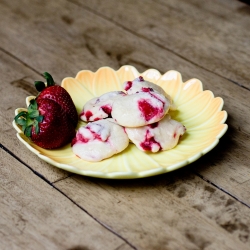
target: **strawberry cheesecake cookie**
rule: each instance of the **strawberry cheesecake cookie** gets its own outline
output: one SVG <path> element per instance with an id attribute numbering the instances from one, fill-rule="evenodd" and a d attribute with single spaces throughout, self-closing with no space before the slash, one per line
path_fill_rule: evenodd
<path id="1" fill-rule="evenodd" d="M 182 124 L 176 121 L 171 119 L 170 115 L 166 115 L 163 119 L 156 123 L 151 124 L 146 126 L 134 128 L 124 128 L 129 138 L 140 150 L 145 151 L 157 152 L 161 150 L 168 150 L 174 148 L 177 144 L 181 136 L 185 133 L 186 129 Z"/>
<path id="2" fill-rule="evenodd" d="M 132 81 L 125 81 L 123 84 L 123 88 L 125 89 L 128 94 L 132 94 L 143 91 L 144 92 L 152 91 L 153 92 L 157 92 L 163 95 L 167 95 L 163 89 L 159 86 L 151 82 L 147 81 L 146 82 L 142 76 L 138 76 L 140 77 L 136 78 Z"/>
<path id="3" fill-rule="evenodd" d="M 111 113 L 112 118 L 119 124 L 126 127 L 135 127 L 144 126 L 161 120 L 168 111 L 170 106 L 169 100 L 162 95 L 156 92 L 139 92 L 132 94 L 121 97 L 123 98 L 116 99 L 113 105 Z"/>
<path id="4" fill-rule="evenodd" d="M 104 94 L 99 97 L 94 98 L 90 100 L 85 104 L 81 113 L 80 114 L 80 119 L 86 122 L 91 121 L 95 121 L 109 117 L 111 113 L 112 109 L 113 102 L 118 98 L 123 96 L 127 94 L 121 91 L 113 91 Z"/>
<path id="5" fill-rule="evenodd" d="M 108 158 L 124 150 L 129 144 L 129 140 L 127 135 L 124 130 L 124 128 L 115 123 L 112 119 L 108 118 L 109 119 L 105 119 L 89 123 L 85 126 L 80 127 L 76 134 L 76 137 L 72 141 L 72 149 L 75 155 L 76 155 L 82 159 L 88 161 L 100 161 L 106 158 Z"/>
<path id="6" fill-rule="evenodd" d="M 162 95 L 166 97 L 169 100 L 170 104 L 170 108 L 171 110 L 175 110 L 176 108 L 172 101 L 171 97 L 165 92 L 163 88 L 162 88 L 158 85 L 148 81 L 144 80 L 145 79 L 141 76 L 137 77 L 139 78 L 136 78 L 132 81 L 126 81 L 123 83 L 123 87 L 127 94 L 134 94 L 140 92 L 157 92 Z"/>
<path id="7" fill-rule="evenodd" d="M 131 81 L 126 81 L 123 85 L 124 91 L 112 91 L 90 100 L 85 104 L 79 118 L 86 122 L 89 122 L 87 126 L 79 128 L 74 139 L 72 141 L 72 149 L 75 155 L 87 161 L 100 161 L 120 152 L 126 148 L 130 142 L 134 143 L 141 151 L 157 152 L 172 149 L 177 145 L 180 138 L 186 131 L 185 127 L 180 123 L 172 119 L 168 113 L 170 109 L 174 109 L 171 97 L 159 86 L 153 83 L 146 81 L 141 76 Z"/>

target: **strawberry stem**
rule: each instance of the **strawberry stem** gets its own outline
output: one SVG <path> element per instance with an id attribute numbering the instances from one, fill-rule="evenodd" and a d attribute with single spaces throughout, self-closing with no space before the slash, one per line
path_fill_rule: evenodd
<path id="1" fill-rule="evenodd" d="M 54 81 L 52 77 L 48 72 L 44 72 L 44 74 L 43 75 L 47 82 L 47 86 L 53 86 L 54 85 Z"/>
<path id="2" fill-rule="evenodd" d="M 35 86 L 37 90 L 37 91 L 41 92 L 44 88 L 45 90 L 45 86 L 46 87 L 44 82 L 40 81 L 35 81 L 34 84 L 35 82 Z"/>
<path id="3" fill-rule="evenodd" d="M 22 126 L 22 130 L 27 137 L 30 137 L 32 132 L 32 128 L 34 127 L 35 133 L 38 134 L 39 132 L 39 123 L 43 121 L 43 116 L 39 114 L 37 102 L 33 99 L 30 101 L 30 105 L 28 107 L 28 111 L 23 111 L 16 115 L 14 119 L 16 123 Z"/>
<path id="4" fill-rule="evenodd" d="M 47 84 L 47 87 L 55 85 L 55 83 L 52 77 L 48 72 L 44 72 L 43 75 L 43 76 L 46 80 Z M 40 81 L 35 81 L 34 83 L 37 90 L 37 91 L 41 92 L 42 90 L 46 88 L 46 84 L 44 82 Z"/>

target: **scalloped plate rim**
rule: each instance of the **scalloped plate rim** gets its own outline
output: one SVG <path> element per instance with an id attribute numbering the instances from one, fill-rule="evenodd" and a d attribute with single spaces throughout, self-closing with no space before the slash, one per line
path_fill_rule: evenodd
<path id="1" fill-rule="evenodd" d="M 100 171 L 82 170 L 79 169 L 70 165 L 66 164 L 59 163 L 42 154 L 38 151 L 32 147 L 25 141 L 21 138 L 20 134 L 22 134 L 22 132 L 18 133 L 17 134 L 17 138 L 31 151 L 35 154 L 41 159 L 50 164 L 61 169 L 74 173 L 81 175 L 100 178 L 111 179 L 124 179 L 141 178 L 153 176 L 173 171 L 185 166 L 194 162 L 204 155 L 210 151 L 218 144 L 220 136 L 212 145 L 210 145 L 202 151 L 191 156 L 187 159 L 183 161 L 177 163 L 168 167 L 161 167 L 154 169 L 142 171 L 137 173 L 135 172 L 116 172 L 104 173 Z M 224 130 L 222 130 L 221 136 L 223 136 L 227 130 L 228 127 L 226 123 L 225 126 Z"/>
<path id="2" fill-rule="evenodd" d="M 209 145 L 201 151 L 190 156 L 186 159 L 166 167 L 160 167 L 142 171 L 138 172 L 126 171 L 120 171 L 106 172 L 86 170 L 82 170 L 76 167 L 72 166 L 68 164 L 60 163 L 53 160 L 47 156 L 43 154 L 33 147 L 21 137 L 23 133 L 17 125 L 13 119 L 12 124 L 16 131 L 17 131 L 16 136 L 29 150 L 35 154 L 41 159 L 46 162 L 58 168 L 74 173 L 81 175 L 99 178 L 110 179 L 128 179 L 143 178 L 157 175 L 162 174 L 176 170 L 189 164 L 197 160 L 204 155 L 210 151 L 218 144 L 221 137 L 227 132 L 228 126 L 225 122 L 227 118 L 228 113 L 224 110 L 225 114 L 221 123 L 219 123 L 224 125 L 224 127 L 216 137 L 212 144 Z M 102 69 L 112 69 L 115 73 L 123 67 L 128 66 L 138 70 L 134 67 L 129 65 L 123 65 L 116 71 L 113 68 L 106 66 L 101 67 L 94 72 L 87 70 L 81 70 L 75 75 L 75 80 L 79 72 L 86 71 L 90 72 L 95 73 Z M 26 99 L 26 103 L 28 106 L 29 99 L 35 96 L 27 96 Z M 18 108 L 15 110 L 15 114 L 19 113 L 18 110 L 24 110 L 27 108 Z M 154 70 L 158 72 L 158 70 L 151 68 L 153 69 L 148 69 L 143 72 L 138 74 L 143 74 L 150 70 Z M 224 105 L 224 100 L 220 97 L 222 100 L 220 110 L 221 112 Z M 204 91 L 202 82 L 200 82 L 202 92 Z M 165 72 L 173 71 L 179 73 L 181 77 L 181 75 L 178 71 L 172 70 Z M 162 77 L 165 74 L 161 74 Z M 63 80 L 67 78 L 66 76 Z M 211 91 L 212 95 L 214 93 Z M 193 78 L 188 80 L 195 79 Z"/>

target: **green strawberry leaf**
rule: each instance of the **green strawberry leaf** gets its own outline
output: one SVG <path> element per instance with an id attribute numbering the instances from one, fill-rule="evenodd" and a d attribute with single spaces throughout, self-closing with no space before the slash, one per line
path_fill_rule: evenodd
<path id="1" fill-rule="evenodd" d="M 26 125 L 26 120 L 24 119 L 19 119 L 15 122 L 20 125 L 22 125 L 20 126 Z"/>
<path id="2" fill-rule="evenodd" d="M 25 132 L 26 126 L 26 124 L 22 126 L 22 131 Z"/>
<path id="3" fill-rule="evenodd" d="M 30 100 L 30 105 L 28 107 L 28 111 L 29 113 L 35 110 L 37 110 L 37 101 L 36 103 L 35 99 L 31 99 L 33 100 Z"/>
<path id="4" fill-rule="evenodd" d="M 34 124 L 34 120 L 32 118 L 31 120 L 29 116 L 28 119 L 26 121 L 26 126 L 28 127 L 33 125 Z"/>
<path id="5" fill-rule="evenodd" d="M 35 119 L 33 125 L 35 129 L 35 134 L 38 134 L 39 132 L 39 128 L 37 119 L 36 121 Z"/>
<path id="6" fill-rule="evenodd" d="M 14 119 L 16 123 L 20 125 L 24 125 L 24 123 L 26 123 L 27 116 L 27 112 L 25 111 L 20 112 L 18 115 L 16 115 Z"/>
<path id="7" fill-rule="evenodd" d="M 39 128 L 38 123 L 35 127 L 35 134 L 38 134 L 39 132 Z"/>
<path id="8" fill-rule="evenodd" d="M 31 137 L 32 126 L 28 126 L 27 128 L 26 126 L 24 133 L 27 137 Z"/>
<path id="9" fill-rule="evenodd" d="M 42 122 L 44 117 L 41 115 L 40 115 L 35 118 L 39 123 Z"/>
<path id="10" fill-rule="evenodd" d="M 48 72 L 44 72 L 43 76 L 44 76 L 47 82 L 47 86 L 53 86 L 54 85 L 54 81 L 52 77 Z"/>
<path id="11" fill-rule="evenodd" d="M 37 90 L 37 91 L 41 92 L 44 88 L 45 89 L 46 86 L 44 82 L 40 81 L 35 81 L 34 83 Z"/>
<path id="12" fill-rule="evenodd" d="M 55 83 L 52 77 L 48 72 L 44 72 L 43 75 L 43 76 L 46 80 L 47 84 L 47 87 L 55 85 Z M 34 83 L 37 90 L 37 91 L 41 92 L 46 88 L 46 84 L 42 81 L 35 81 Z"/>
<path id="13" fill-rule="evenodd" d="M 35 118 L 39 116 L 39 111 L 38 110 L 34 110 L 30 112 L 29 115 L 30 118 Z"/>
<path id="14" fill-rule="evenodd" d="M 30 105 L 28 107 L 28 111 L 23 111 L 16 115 L 14 119 L 17 124 L 22 126 L 22 130 L 27 137 L 30 137 L 32 133 L 32 127 L 34 127 L 36 135 L 37 134 L 39 133 L 39 123 L 42 122 L 44 117 L 43 116 L 39 114 L 38 107 L 37 103 L 35 99 L 33 99 L 30 101 Z"/>
<path id="15" fill-rule="evenodd" d="M 29 106 L 33 108 L 31 109 L 35 109 L 34 110 L 38 108 L 37 103 L 35 99 L 31 99 L 30 101 L 30 105 Z"/>

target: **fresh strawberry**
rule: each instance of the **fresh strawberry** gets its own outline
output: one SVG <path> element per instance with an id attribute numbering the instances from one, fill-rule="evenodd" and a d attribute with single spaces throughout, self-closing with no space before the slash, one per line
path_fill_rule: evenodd
<path id="1" fill-rule="evenodd" d="M 45 73 L 45 79 L 48 75 L 47 83 L 48 87 L 44 89 L 36 99 L 31 100 L 27 111 L 28 112 L 24 111 L 18 114 L 15 118 L 16 123 L 22 126 L 22 129 L 25 135 L 31 138 L 32 141 L 37 145 L 43 148 L 50 149 L 61 147 L 70 142 L 75 135 L 75 129 L 77 122 L 78 118 L 76 109 L 71 98 L 66 90 L 59 86 L 53 86 L 54 82 L 52 77 L 47 73 Z M 37 88 L 40 90 L 46 85 L 42 82 L 35 82 Z M 77 118 L 76 121 L 75 114 Z"/>
<path id="2" fill-rule="evenodd" d="M 72 122 L 74 126 L 76 126 L 78 122 L 78 115 L 74 104 L 71 97 L 70 96 L 66 90 L 60 86 L 56 85 L 54 85 L 54 81 L 51 75 L 46 72 L 43 74 L 47 81 L 47 86 L 46 88 L 43 82 L 37 81 L 35 83 L 36 86 L 38 91 L 42 92 L 38 95 L 37 100 L 38 101 L 42 99 L 50 99 L 58 103 L 64 110 L 68 115 Z"/>

